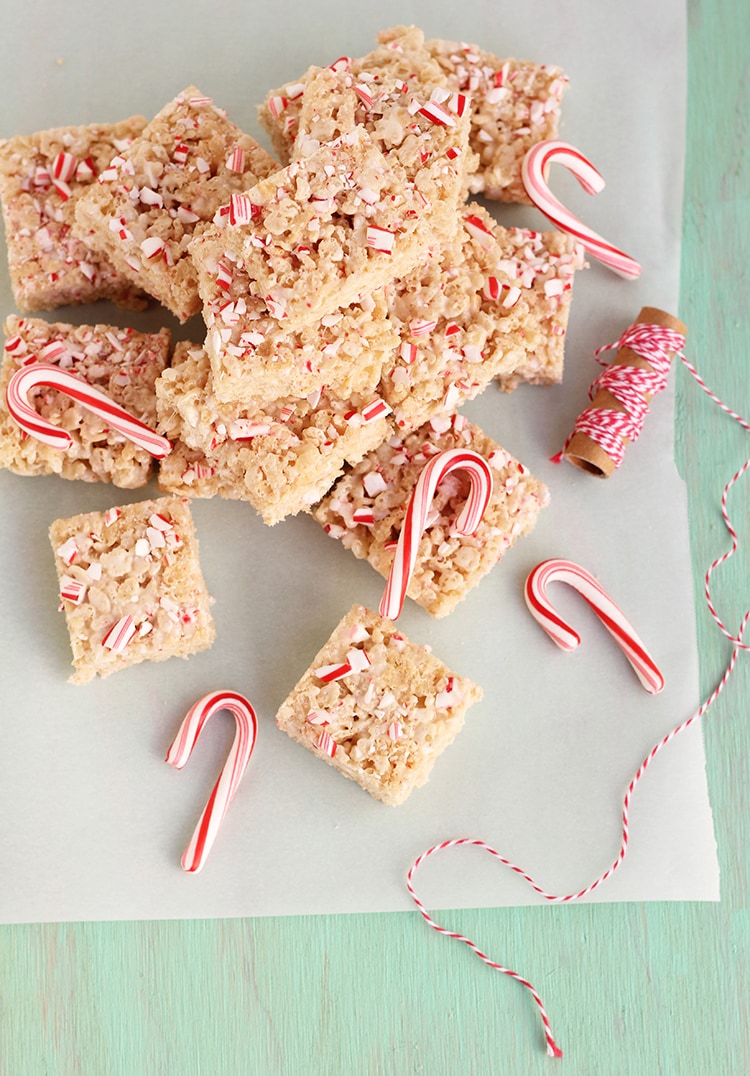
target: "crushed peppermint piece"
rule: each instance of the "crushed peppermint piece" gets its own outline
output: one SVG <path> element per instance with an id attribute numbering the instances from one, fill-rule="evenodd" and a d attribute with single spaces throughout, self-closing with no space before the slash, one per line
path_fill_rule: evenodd
<path id="1" fill-rule="evenodd" d="M 371 664 L 370 659 L 366 651 L 360 648 L 354 647 L 347 652 L 347 661 L 352 671 L 356 673 L 366 670 Z"/>
<path id="2" fill-rule="evenodd" d="M 335 756 L 338 744 L 333 739 L 327 731 L 323 730 L 318 738 L 316 742 L 316 747 L 330 758 Z"/>
<path id="3" fill-rule="evenodd" d="M 242 147 L 236 145 L 226 162 L 226 167 L 229 172 L 242 173 L 245 168 L 245 155 Z"/>
<path id="4" fill-rule="evenodd" d="M 340 679 L 352 673 L 352 667 L 347 660 L 346 662 L 323 665 L 314 670 L 316 676 L 324 683 L 332 682 Z"/>
<path id="5" fill-rule="evenodd" d="M 387 484 L 382 474 L 377 471 L 371 471 L 366 474 L 363 479 L 363 484 L 366 492 L 370 497 L 374 497 L 388 488 Z"/>
<path id="6" fill-rule="evenodd" d="M 137 630 L 132 616 L 126 615 L 116 622 L 102 640 L 102 645 L 116 653 L 123 652 L 135 634 Z"/>
<path id="7" fill-rule="evenodd" d="M 327 725 L 329 722 L 329 716 L 326 711 L 318 709 L 313 709 L 305 716 L 308 723 L 319 726 Z"/>
<path id="8" fill-rule="evenodd" d="M 65 600 L 69 601 L 75 605 L 80 605 L 85 599 L 87 591 L 87 586 L 79 580 L 67 575 L 63 575 L 60 580 L 60 597 Z"/>
<path id="9" fill-rule="evenodd" d="M 56 550 L 57 555 L 68 565 L 72 564 L 79 552 L 79 549 L 75 538 L 72 536 Z"/>
<path id="10" fill-rule="evenodd" d="M 393 252 L 395 241 L 395 236 L 393 232 L 375 225 L 371 225 L 367 227 L 366 238 L 367 246 L 376 251 L 381 253 L 390 254 Z"/>

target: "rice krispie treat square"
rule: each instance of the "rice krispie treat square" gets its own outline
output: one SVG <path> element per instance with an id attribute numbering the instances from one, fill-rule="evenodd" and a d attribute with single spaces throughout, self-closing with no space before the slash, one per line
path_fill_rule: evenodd
<path id="1" fill-rule="evenodd" d="M 130 146 L 117 155 L 76 208 L 76 229 L 126 277 L 151 294 L 183 322 L 201 310 L 195 271 L 187 251 L 190 240 L 212 219 L 217 209 L 231 197 L 277 170 L 278 163 L 252 138 L 227 120 L 226 113 L 191 85 L 163 108 Z"/>
<path id="2" fill-rule="evenodd" d="M 448 475 L 437 489 L 427 527 L 420 540 L 416 565 L 406 594 L 437 618 L 447 615 L 494 566 L 517 539 L 533 530 L 540 509 L 548 503 L 548 489 L 508 452 L 460 415 L 442 416 L 409 435 L 394 435 L 348 471 L 312 514 L 331 537 L 337 538 L 360 559 L 365 559 L 387 579 L 411 495 L 425 463 L 440 451 L 456 448 L 469 449 L 483 455 L 493 470 L 493 492 L 481 523 L 473 535 L 461 535 L 453 527 L 469 492 L 468 480 L 459 470 Z"/>
<path id="3" fill-rule="evenodd" d="M 414 182 L 409 181 L 397 160 L 387 160 L 361 125 L 335 142 L 322 145 L 318 150 L 257 184 L 252 190 L 231 200 L 215 217 L 215 234 L 223 230 L 225 250 L 247 269 L 251 295 L 263 298 L 270 314 L 293 332 L 357 301 L 383 284 L 412 270 L 433 242 L 441 240 L 439 224 L 446 217 L 439 204 L 427 204 Z"/>
<path id="4" fill-rule="evenodd" d="M 523 359 L 516 365 L 502 364 L 496 378 L 503 391 L 512 391 L 521 383 L 549 386 L 560 383 L 563 379 L 565 344 L 571 306 L 575 273 L 586 266 L 584 248 L 571 236 L 556 230 L 538 232 L 526 229 L 495 227 L 495 233 L 504 258 L 507 291 L 503 291 L 505 301 L 512 302 L 517 294 L 522 319 L 519 334 L 523 345 Z"/>
<path id="5" fill-rule="evenodd" d="M 390 434 L 389 408 L 375 396 L 338 399 L 326 391 L 317 390 L 305 398 L 282 398 L 263 405 L 247 406 L 219 403 L 213 393 L 208 358 L 201 348 L 181 341 L 176 347 L 171 367 L 162 374 L 156 385 L 161 430 L 172 442 L 180 442 L 160 470 L 159 483 L 163 491 L 190 496 L 218 496 L 248 500 L 269 526 L 316 504 L 342 473 L 346 462 L 355 463 Z"/>
<path id="6" fill-rule="evenodd" d="M 107 257 L 102 257 L 84 237 L 78 238 L 72 230 L 78 200 L 91 188 L 116 154 L 124 152 L 147 123 L 144 117 L 135 116 L 118 123 L 63 127 L 0 141 L 0 199 L 4 218 L 11 285 L 15 302 L 21 311 L 28 312 L 106 299 L 131 308 L 145 307 L 145 298 L 129 277 L 121 275 Z"/>
<path id="7" fill-rule="evenodd" d="M 321 321 L 293 332 L 269 315 L 265 301 L 250 294 L 251 282 L 241 261 L 226 248 L 223 230 L 212 234 L 206 232 L 191 244 L 191 255 L 196 267 L 207 333 L 204 345 L 211 362 L 215 397 L 226 402 L 264 401 L 288 395 L 303 396 L 325 386 L 343 399 L 355 393 L 374 393 L 385 363 L 391 360 L 399 341 L 388 314 L 384 290 L 379 288 L 356 303 L 324 316 Z"/>
<path id="8" fill-rule="evenodd" d="M 152 472 L 153 456 L 117 432 L 102 418 L 56 389 L 40 386 L 32 390 L 29 396 L 40 416 L 71 434 L 74 443 L 63 452 L 23 432 L 7 410 L 6 393 L 11 377 L 20 368 L 34 361 L 50 362 L 81 377 L 84 381 L 104 392 L 111 400 L 153 429 L 157 423 L 155 381 L 168 363 L 171 335 L 166 328 L 152 334 L 105 325 L 72 325 L 12 316 L 4 322 L 5 347 L 0 375 L 0 466 L 23 476 L 58 474 L 61 478 L 111 482 L 121 488 L 139 488 L 146 484 Z"/>
<path id="9" fill-rule="evenodd" d="M 473 44 L 434 39 L 426 42 L 426 49 L 442 69 L 449 87 L 470 96 L 472 104 L 470 146 L 480 159 L 478 170 L 469 178 L 469 191 L 506 202 L 530 203 L 521 179 L 521 165 L 528 150 L 537 142 L 557 138 L 561 100 L 569 80 L 559 67 L 509 59 L 502 60 Z"/>
<path id="10" fill-rule="evenodd" d="M 455 675 L 424 646 L 413 644 L 391 622 L 358 604 L 348 612 L 278 711 L 275 721 L 280 729 L 379 800 L 393 806 L 403 803 L 413 790 L 426 784 L 436 759 L 461 730 L 467 709 L 482 698 L 482 690 L 469 679 Z"/>
<path id="11" fill-rule="evenodd" d="M 437 234 L 450 235 L 454 227 L 453 217 L 459 204 L 464 201 L 468 190 L 468 173 L 478 165 L 478 156 L 469 152 L 470 106 L 468 96 L 443 88 L 442 79 L 423 82 L 420 77 L 412 89 L 402 79 L 382 76 L 364 69 L 356 75 L 347 70 L 322 68 L 309 78 L 303 96 L 293 155 L 295 159 L 316 152 L 323 143 L 332 141 L 362 125 L 390 162 L 396 159 L 425 202 L 440 219 L 435 222 Z"/>
<path id="12" fill-rule="evenodd" d="M 389 287 L 389 313 L 402 341 L 391 363 L 384 368 L 379 392 L 393 409 L 397 425 L 404 430 L 416 428 L 437 415 L 452 411 L 484 390 L 495 377 L 509 390 L 525 379 L 541 385 L 555 383 L 562 379 L 565 336 L 575 271 L 583 266 L 583 250 L 572 238 L 554 230 L 541 233 L 501 227 L 481 206 L 470 202 L 459 214 L 460 226 L 453 240 L 433 252 L 423 265 Z"/>
<path id="13" fill-rule="evenodd" d="M 70 637 L 75 673 L 70 680 L 77 685 L 145 660 L 160 661 L 175 656 L 184 657 L 211 646 L 216 636 L 209 596 L 200 568 L 197 539 L 188 503 L 180 498 L 161 498 L 55 521 L 49 529 L 59 579 L 61 603 Z"/>
<path id="14" fill-rule="evenodd" d="M 446 84 L 447 80 L 440 67 L 425 47 L 424 33 L 416 27 L 399 26 L 381 32 L 378 36 L 378 46 L 364 57 L 357 59 L 345 56 L 339 57 L 330 64 L 330 69 L 337 72 L 348 72 L 356 76 L 362 71 L 381 79 L 400 79 L 409 90 L 417 86 Z M 299 119 L 308 82 L 321 68 L 312 67 L 300 77 L 277 89 L 271 90 L 258 110 L 259 121 L 269 135 L 278 158 L 286 165 L 294 157 L 294 145 L 299 129 Z"/>

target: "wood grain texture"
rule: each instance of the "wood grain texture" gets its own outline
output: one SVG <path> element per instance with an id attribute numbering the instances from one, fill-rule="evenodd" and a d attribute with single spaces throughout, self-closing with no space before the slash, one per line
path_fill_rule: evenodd
<path id="1" fill-rule="evenodd" d="M 21 926 L 0 929 L 0 1071 L 3 1076 L 160 1076 L 164 1074 L 295 1076 L 506 1074 L 525 1076 L 556 1071 L 586 1076 L 727 1076 L 750 1072 L 748 1005 L 750 981 L 750 914 L 748 903 L 750 828 L 750 679 L 744 658 L 731 685 L 709 716 L 706 731 L 709 781 L 718 834 L 722 879 L 721 904 L 606 905 L 453 912 L 448 923 L 530 978 L 542 993 L 566 1057 L 559 1063 L 546 1058 L 537 1016 L 524 990 L 484 968 L 468 951 L 429 932 L 415 914 L 228 921 Z M 740 410 L 750 411 L 748 318 L 745 311 L 750 261 L 750 143 L 748 127 L 750 7 L 744 0 L 689 0 L 689 124 L 680 317 L 689 325 L 689 353 L 713 388 Z M 719 489 L 748 453 L 748 440 L 680 371 L 677 456 L 689 488 L 703 691 L 709 692 L 728 661 L 729 645 L 721 639 L 702 604 L 702 572 L 726 542 L 718 506 Z M 715 593 L 728 624 L 738 624 L 750 593 L 750 485 L 736 489 L 731 505 L 744 542 L 743 551 L 723 569 Z"/>

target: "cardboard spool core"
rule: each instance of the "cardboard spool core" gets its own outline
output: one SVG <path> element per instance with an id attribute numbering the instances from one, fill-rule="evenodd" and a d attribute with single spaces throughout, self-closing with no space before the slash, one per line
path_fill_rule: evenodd
<path id="1" fill-rule="evenodd" d="M 570 439 L 563 453 L 563 458 L 582 471 L 600 478 L 609 478 L 615 469 L 615 462 L 603 449 L 600 445 L 584 433 L 576 431 Z M 642 308 L 634 324 L 656 325 L 673 330 L 683 336 L 687 335 L 687 328 L 679 319 L 660 309 L 648 306 Z M 627 347 L 619 348 L 611 365 L 621 365 L 651 371 L 653 368 L 649 362 Z M 607 390 L 598 390 L 590 405 L 591 408 L 626 412 L 626 407 L 622 404 Z M 644 393 L 645 402 L 650 402 L 651 396 Z M 626 446 L 630 440 L 626 437 L 622 437 L 623 442 Z"/>

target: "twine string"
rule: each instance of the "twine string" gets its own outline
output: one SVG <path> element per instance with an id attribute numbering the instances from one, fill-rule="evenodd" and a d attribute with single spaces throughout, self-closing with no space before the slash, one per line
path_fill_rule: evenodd
<path id="1" fill-rule="evenodd" d="M 530 992 L 542 1022 L 547 1051 L 550 1056 L 561 1057 L 562 1053 L 552 1034 L 549 1020 L 540 996 L 530 982 L 514 971 L 492 960 L 472 941 L 463 935 L 443 927 L 432 918 L 415 891 L 414 878 L 420 866 L 430 857 L 449 848 L 467 846 L 480 848 L 523 879 L 536 893 L 549 903 L 570 903 L 586 897 L 606 882 L 622 865 L 628 850 L 630 805 L 636 788 L 657 756 L 679 735 L 703 717 L 724 689 L 732 674 L 740 652 L 750 650 L 750 644 L 744 642 L 744 635 L 750 620 L 750 608 L 743 616 L 736 634 L 732 634 L 721 620 L 712 597 L 711 582 L 714 571 L 737 551 L 739 543 L 727 506 L 729 491 L 750 468 L 750 456 L 722 488 L 721 507 L 722 518 L 731 538 L 731 547 L 712 562 L 704 577 L 704 593 L 712 618 L 733 647 L 728 664 L 712 692 L 691 716 L 674 728 L 655 744 L 643 760 L 627 786 L 622 803 L 620 847 L 612 864 L 591 883 L 579 891 L 561 895 L 548 892 L 528 873 L 486 842 L 471 838 L 459 838 L 441 842 L 424 851 L 411 865 L 406 880 L 408 892 L 426 923 L 437 932 L 465 944 L 489 967 L 515 980 Z M 626 346 L 647 360 L 654 368 L 654 374 L 631 367 L 608 367 L 598 380 L 601 388 L 603 377 L 610 392 L 612 384 L 620 392 L 621 380 L 628 381 L 622 395 L 630 397 L 633 383 L 642 400 L 628 416 L 638 431 L 648 410 L 639 387 L 648 383 L 647 394 L 653 396 L 664 387 L 669 367 L 669 352 L 676 354 L 697 383 L 710 398 L 745 430 L 750 433 L 750 423 L 729 407 L 709 388 L 683 353 L 685 337 L 662 326 L 636 324 L 626 330 L 618 341 L 599 348 L 595 354 L 597 359 L 605 351 Z M 606 375 L 615 369 L 628 371 L 624 374 Z M 592 385 L 591 399 L 597 390 Z M 608 428 L 606 418 L 601 427 Z M 617 399 L 627 405 L 614 391 Z"/>

